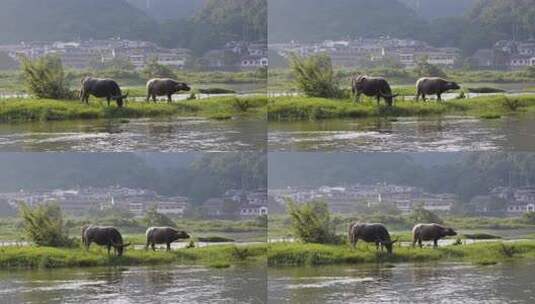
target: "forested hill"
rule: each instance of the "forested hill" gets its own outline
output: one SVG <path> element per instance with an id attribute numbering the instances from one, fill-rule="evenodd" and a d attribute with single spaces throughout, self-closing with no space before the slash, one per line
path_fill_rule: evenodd
<path id="1" fill-rule="evenodd" d="M 346 37 L 370 37 L 387 34 L 397 37 L 410 37 L 422 31 L 421 26 L 423 21 L 416 12 L 396 0 L 332 0 L 328 1 L 320 0 L 269 0 L 269 39 L 273 42 L 296 40 L 303 41 L 313 41 Z"/>
<path id="2" fill-rule="evenodd" d="M 160 21 L 172 19 L 179 19 L 191 17 L 193 15 L 198 11 L 206 4 L 207 0 L 125 0 L 128 2 L 147 13 L 149 15 Z"/>
<path id="3" fill-rule="evenodd" d="M 464 15 L 474 7 L 478 0 L 397 0 L 400 2 L 406 4 L 410 8 L 416 11 L 420 16 L 430 20 L 438 18 L 451 17 L 461 17 Z"/>
<path id="4" fill-rule="evenodd" d="M 124 187 L 148 189 L 166 195 L 184 195 L 190 197 L 195 204 L 212 197 L 218 197 L 230 189 L 246 189 L 253 190 L 267 187 L 267 163 L 265 155 L 252 153 L 218 153 L 214 154 L 190 153 L 167 154 L 153 153 L 99 153 L 0 153 L 0 192 L 11 192 L 23 189 L 28 191 L 39 190 L 69 189 L 79 187 L 105 187 L 119 185 Z"/>
<path id="5" fill-rule="evenodd" d="M 136 8 L 122 0 L 32 0 L 2 0 L 0 6 L 0 43 L 6 43 L 22 41 L 41 41 L 81 39 L 96 38 L 121 37 L 133 39 L 142 39 L 150 37 L 158 30 L 156 22 L 142 11 Z"/>
<path id="6" fill-rule="evenodd" d="M 535 156 L 528 153 L 426 153 L 419 154 L 393 153 L 382 154 L 378 153 L 348 154 L 325 154 L 317 153 L 303 154 L 282 153 L 269 156 L 269 187 L 274 189 L 292 186 L 311 186 L 318 187 L 324 185 L 332 186 L 359 183 L 365 184 L 386 183 L 421 187 L 432 193 L 456 193 L 466 202 L 476 195 L 488 194 L 490 189 L 499 186 L 507 186 L 520 187 L 528 185 L 535 185 Z"/>
<path id="7" fill-rule="evenodd" d="M 327 39 L 339 39 L 361 37 L 373 37 L 388 35 L 399 38 L 411 38 L 425 41 L 435 46 L 460 47 L 468 56 L 478 49 L 491 47 L 496 41 L 504 39 L 515 39 L 520 40 L 535 39 L 535 0 L 378 0 L 374 1 L 364 0 L 296 0 L 292 1 L 280 0 L 270 0 L 269 13 L 269 38 L 271 42 L 304 41 L 319 41 Z"/>
<path id="8" fill-rule="evenodd" d="M 152 41 L 168 47 L 177 47 L 193 49 L 199 55 L 208 50 L 220 47 L 225 43 L 232 40 L 242 40 L 255 41 L 267 39 L 267 0 L 152 0 L 147 10 L 146 0 L 2 0 L 0 4 L 0 43 L 17 43 L 21 41 L 46 41 L 120 37 L 126 39 L 131 39 Z"/>

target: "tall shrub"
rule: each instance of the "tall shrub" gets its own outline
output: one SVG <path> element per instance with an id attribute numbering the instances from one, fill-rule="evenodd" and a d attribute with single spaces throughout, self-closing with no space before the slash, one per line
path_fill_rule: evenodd
<path id="1" fill-rule="evenodd" d="M 39 98 L 64 99 L 76 99 L 76 94 L 67 87 L 66 77 L 61 60 L 60 58 L 54 55 L 47 55 L 33 60 L 26 57 L 21 57 L 21 67 L 24 79 L 29 92 Z"/>
<path id="2" fill-rule="evenodd" d="M 290 65 L 293 75 L 298 86 L 306 95 L 313 97 L 336 98 L 341 96 L 342 94 L 335 79 L 331 58 L 325 54 L 319 54 L 304 58 L 294 54 L 290 55 Z"/>
<path id="3" fill-rule="evenodd" d="M 52 204 L 40 205 L 33 208 L 24 203 L 19 203 L 19 212 L 22 219 L 24 232 L 28 240 L 33 242 L 37 245 L 41 246 L 62 247 L 69 247 L 73 245 L 74 241 L 68 237 L 63 218 L 63 214 L 58 204 Z"/>
<path id="4" fill-rule="evenodd" d="M 337 243 L 338 240 L 335 234 L 335 226 L 331 220 L 330 212 L 326 203 L 318 201 L 314 201 L 299 205 L 289 200 L 288 205 L 288 212 L 291 218 L 293 231 L 295 236 L 302 241 L 308 243 Z"/>

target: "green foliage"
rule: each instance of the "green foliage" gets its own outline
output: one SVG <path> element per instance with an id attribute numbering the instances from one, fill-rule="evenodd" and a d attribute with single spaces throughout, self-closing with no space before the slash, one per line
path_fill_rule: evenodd
<path id="1" fill-rule="evenodd" d="M 292 220 L 292 227 L 295 237 L 306 243 L 319 243 L 326 244 L 339 242 L 335 234 L 335 227 L 331 221 L 330 212 L 326 203 L 324 202 L 315 201 L 299 205 L 289 200 L 288 205 L 288 213 Z"/>
<path id="2" fill-rule="evenodd" d="M 150 208 L 149 208 L 143 218 L 142 222 L 148 227 L 159 227 L 163 226 L 168 227 L 175 227 L 176 229 L 176 223 L 167 216 L 163 214 L 157 212 L 157 208 L 154 206 Z"/>
<path id="3" fill-rule="evenodd" d="M 427 57 L 424 57 L 419 60 L 415 69 L 415 73 L 420 77 L 439 77 L 446 78 L 447 76 L 445 72 L 439 67 L 435 65 L 429 64 L 427 61 Z"/>
<path id="4" fill-rule="evenodd" d="M 74 241 L 68 237 L 64 224 L 63 214 L 59 205 L 54 204 L 42 205 L 32 208 L 24 203 L 20 203 L 19 206 L 20 216 L 23 221 L 23 226 L 24 232 L 29 241 L 33 242 L 39 246 L 62 247 L 68 247 L 73 246 Z"/>
<path id="5" fill-rule="evenodd" d="M 392 255 L 378 254 L 366 244 L 362 244 L 354 251 L 348 245 L 340 246 L 313 244 L 283 243 L 269 244 L 268 249 L 268 266 L 293 266 L 341 264 L 353 264 L 387 262 L 397 262 L 401 263 L 414 262 L 449 261 L 460 261 L 471 262 L 475 264 L 493 264 L 513 258 L 534 258 L 532 253 L 535 248 L 535 242 L 531 241 L 517 242 L 513 245 L 497 242 L 482 242 L 470 245 L 460 245 L 441 247 L 437 249 L 425 248 L 395 247 Z"/>
<path id="6" fill-rule="evenodd" d="M 26 57 L 21 57 L 22 62 L 21 66 L 24 78 L 29 92 L 39 98 L 62 99 L 73 99 L 77 96 L 71 91 L 70 91 L 66 83 L 66 79 L 62 63 L 59 57 L 52 55 L 48 55 L 34 60 L 32 60 Z"/>
<path id="7" fill-rule="evenodd" d="M 303 58 L 293 54 L 290 58 L 290 65 L 296 82 L 299 88 L 307 95 L 311 97 L 317 97 L 332 98 L 339 97 L 341 93 L 335 80 L 331 59 L 328 55 L 324 54 L 313 55 L 307 58 Z"/>
<path id="8" fill-rule="evenodd" d="M 158 78 L 172 78 L 172 79 L 176 78 L 176 76 L 172 69 L 166 66 L 159 64 L 157 58 L 151 58 L 147 64 L 145 66 L 142 72 L 143 76 L 147 79 Z"/>
<path id="9" fill-rule="evenodd" d="M 526 223 L 535 225 L 535 212 L 530 212 L 523 214 L 522 218 Z"/>
<path id="10" fill-rule="evenodd" d="M 437 215 L 431 211 L 427 210 L 422 206 L 420 205 L 413 209 L 410 215 L 410 219 L 414 224 L 419 223 L 430 223 L 443 224 L 443 220 Z"/>
<path id="11" fill-rule="evenodd" d="M 243 115 L 243 113 L 235 108 L 235 97 L 211 97 L 199 102 L 196 100 L 188 100 L 172 103 L 174 104 L 161 104 L 134 102 L 129 103 L 127 107 L 119 108 L 114 106 L 108 107 L 105 105 L 90 101 L 89 105 L 85 105 L 78 102 L 52 100 L 46 99 L 41 100 L 31 99 L 8 99 L 0 101 L 0 122 L 42 121 L 61 120 L 89 119 L 110 118 L 131 118 L 175 116 L 186 115 L 190 116 L 195 115 L 210 118 L 216 113 L 224 113 L 232 117 L 234 115 Z M 247 110 L 247 115 L 261 115 L 267 103 L 266 97 L 260 96 L 239 97 L 246 99 L 249 106 Z"/>
<path id="12" fill-rule="evenodd" d="M 74 249 L 43 247 L 38 248 L 30 247 L 4 247 L 0 249 L 0 269 L 35 269 L 40 268 L 51 269 L 65 267 L 129 266 L 140 265 L 161 265 L 165 264 L 202 265 L 229 265 L 235 263 L 265 261 L 266 251 L 266 245 L 256 245 L 237 248 L 232 245 L 220 245 L 207 247 L 182 249 L 169 252 L 155 252 L 135 249 L 129 250 L 121 257 L 107 255 L 105 249 L 97 246 L 92 247 L 89 251 L 80 248 Z"/>

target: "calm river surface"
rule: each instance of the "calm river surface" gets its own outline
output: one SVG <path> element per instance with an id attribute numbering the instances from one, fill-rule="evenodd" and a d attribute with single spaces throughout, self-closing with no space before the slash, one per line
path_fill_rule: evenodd
<path id="1" fill-rule="evenodd" d="M 324 303 L 418 303 L 426 304 L 443 303 L 535 303 L 535 264 L 502 264 L 491 266 L 477 266 L 466 264 L 449 264 L 397 264 L 389 267 L 373 265 L 365 266 L 348 265 L 299 268 L 270 268 L 268 272 L 269 289 L 268 293 L 269 303 L 301 303 L 305 304 Z"/>
<path id="2" fill-rule="evenodd" d="M 419 118 L 417 117 L 399 118 L 395 120 L 388 120 L 383 118 L 363 119 L 334 119 L 314 121 L 286 122 L 269 122 L 269 151 L 332 151 L 355 152 L 403 152 L 440 151 L 445 152 L 474 151 L 535 151 L 535 115 L 528 114 L 489 120 L 467 117 L 452 116 Z"/>
<path id="3" fill-rule="evenodd" d="M 62 269 L 46 271 L 26 271 L 0 272 L 0 303 L 6 304 L 31 303 L 35 304 L 70 303 L 96 304 L 107 303 L 210 303 L 266 303 L 266 267 L 257 265 L 248 267 L 243 266 L 226 269 L 210 269 L 196 266 L 164 267 L 91 268 L 85 269 Z"/>
<path id="4" fill-rule="evenodd" d="M 225 121 L 208 120 L 200 118 L 159 118 L 157 119 L 99 120 L 84 120 L 11 124 L 0 124 L 0 152 L 63 151 L 104 152 L 150 151 L 167 152 L 202 151 L 251 151 L 266 150 L 266 122 L 255 119 L 236 119 Z"/>

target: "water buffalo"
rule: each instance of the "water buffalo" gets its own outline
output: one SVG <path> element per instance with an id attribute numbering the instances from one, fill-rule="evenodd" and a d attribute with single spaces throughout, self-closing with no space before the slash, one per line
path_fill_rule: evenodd
<path id="1" fill-rule="evenodd" d="M 447 227 L 437 224 L 431 223 L 433 224 L 418 224 L 413 227 L 412 232 L 412 246 L 414 247 L 417 241 L 420 247 L 422 247 L 422 241 L 429 241 L 433 240 L 434 244 L 434 247 L 438 247 L 438 240 L 444 237 L 449 236 L 454 236 L 458 234 L 451 228 Z"/>
<path id="2" fill-rule="evenodd" d="M 383 246 L 386 247 L 388 253 L 391 254 L 393 245 L 397 240 L 392 241 L 389 232 L 383 224 L 373 223 L 360 224 L 358 223 L 352 223 L 349 227 L 348 236 L 348 240 L 353 248 L 357 245 L 358 240 L 361 239 L 366 242 L 371 242 L 376 244 L 376 249 L 378 250 L 380 245 L 382 252 L 383 250 Z"/>
<path id="3" fill-rule="evenodd" d="M 121 235 L 118 230 L 114 227 L 104 227 L 91 225 L 87 225 L 82 227 L 82 242 L 87 251 L 93 241 L 95 244 L 102 246 L 106 246 L 109 254 L 112 247 L 114 248 L 114 253 L 118 256 L 122 256 L 124 248 L 130 245 L 130 243 L 124 244 Z"/>
<path id="4" fill-rule="evenodd" d="M 416 100 L 418 102 L 420 95 L 425 102 L 426 100 L 426 95 L 430 95 L 435 94 L 437 95 L 437 100 L 441 102 L 441 94 L 450 90 L 456 90 L 461 88 L 457 83 L 448 81 L 444 79 L 436 77 L 429 78 L 425 77 L 419 79 L 416 84 L 417 93 Z"/>
<path id="5" fill-rule="evenodd" d="M 173 242 L 180 239 L 186 239 L 191 238 L 189 234 L 183 231 L 180 231 L 170 227 L 149 227 L 146 232 L 146 243 L 145 250 L 147 250 L 150 245 L 155 252 L 155 244 L 167 244 L 167 251 L 171 250 L 170 244 Z"/>
<path id="6" fill-rule="evenodd" d="M 92 95 L 99 98 L 107 98 L 108 107 L 110 104 L 110 100 L 115 100 L 119 108 L 123 107 L 124 102 L 128 95 L 129 94 L 123 95 L 119 86 L 115 80 L 109 79 L 102 79 L 89 77 L 85 77 L 81 82 L 80 97 L 81 101 L 87 104 L 89 99 L 89 96 Z"/>
<path id="7" fill-rule="evenodd" d="M 156 78 L 157 79 L 152 79 L 147 82 L 147 96 L 146 100 L 148 103 L 151 97 L 155 103 L 156 101 L 156 96 L 168 96 L 168 103 L 172 103 L 172 95 L 177 92 L 182 91 L 190 91 L 191 89 L 186 83 L 178 82 L 172 79 L 166 78 L 162 79 Z"/>
<path id="8" fill-rule="evenodd" d="M 352 77 L 352 92 L 355 97 L 355 101 L 358 102 L 360 99 L 361 94 L 372 97 L 376 97 L 378 104 L 381 97 L 384 99 L 387 105 L 392 106 L 393 100 L 399 94 L 393 95 L 389 84 L 384 78 L 380 77 L 373 77 L 362 75 Z"/>

